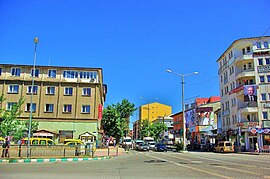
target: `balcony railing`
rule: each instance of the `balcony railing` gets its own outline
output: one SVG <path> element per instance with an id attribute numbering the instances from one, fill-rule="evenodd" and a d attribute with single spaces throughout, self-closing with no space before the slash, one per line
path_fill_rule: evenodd
<path id="1" fill-rule="evenodd" d="M 222 111 L 222 116 L 226 116 L 230 115 L 230 110 L 228 109 L 226 109 Z"/>
<path id="2" fill-rule="evenodd" d="M 254 68 L 242 69 L 237 68 L 235 71 L 235 76 L 236 76 L 241 73 L 249 72 L 253 72 L 256 70 Z"/>
<path id="3" fill-rule="evenodd" d="M 248 108 L 258 107 L 258 103 L 255 101 L 250 101 L 248 102 L 238 102 L 237 107 L 237 109 L 241 109 Z"/>
<path id="4" fill-rule="evenodd" d="M 249 54 L 240 54 L 237 56 L 235 56 L 235 61 L 247 60 L 252 59 L 253 59 L 253 55 L 252 52 L 247 53 Z"/>

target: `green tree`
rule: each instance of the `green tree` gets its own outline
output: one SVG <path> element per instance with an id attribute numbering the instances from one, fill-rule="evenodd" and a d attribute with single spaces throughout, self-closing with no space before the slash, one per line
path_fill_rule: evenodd
<path id="1" fill-rule="evenodd" d="M 163 134 L 166 129 L 167 131 L 167 127 L 166 124 L 165 124 L 161 122 L 157 123 L 152 123 L 150 126 L 150 136 L 154 138 L 156 140 L 162 139 L 163 138 Z"/>
<path id="2" fill-rule="evenodd" d="M 142 140 L 144 136 L 145 137 L 149 135 L 147 134 L 150 134 L 150 124 L 148 120 L 141 120 L 140 131 L 140 135 Z"/>
<path id="3" fill-rule="evenodd" d="M 25 121 L 17 120 L 17 119 L 20 115 L 22 112 L 21 107 L 23 104 L 25 100 L 24 98 L 20 98 L 18 102 L 13 105 L 12 104 L 11 110 L 8 110 L 0 109 L 1 119 L 0 128 L 0 132 L 1 136 L 5 137 L 6 136 L 13 136 L 13 139 L 16 141 L 20 139 L 24 136 L 24 134 L 28 129 L 28 127 L 29 121 Z M 37 130 L 38 126 L 38 122 L 36 122 L 32 121 L 32 126 L 33 126 L 31 131 L 33 132 L 33 131 Z M 3 95 L 1 95 L 0 98 L 0 103 L 2 103 L 5 99 Z"/>
<path id="4" fill-rule="evenodd" d="M 132 116 L 136 109 L 134 104 L 129 102 L 127 99 L 123 99 L 120 103 L 109 105 L 103 110 L 103 117 L 101 122 L 103 129 L 106 134 L 106 135 L 115 137 L 117 141 L 118 142 L 120 138 L 121 138 L 126 135 L 129 129 L 129 120 L 130 116 Z"/>
<path id="5" fill-rule="evenodd" d="M 11 109 L 9 110 L 1 110 L 2 112 L 1 116 L 2 120 L 0 125 L 0 129 L 2 136 L 11 136 L 15 133 L 17 133 L 20 129 L 20 127 L 17 127 L 21 125 L 21 121 L 16 120 L 18 116 L 22 113 L 22 110 L 20 108 L 23 103 L 24 103 L 24 99 L 22 98 L 20 98 L 18 102 L 12 105 Z"/>

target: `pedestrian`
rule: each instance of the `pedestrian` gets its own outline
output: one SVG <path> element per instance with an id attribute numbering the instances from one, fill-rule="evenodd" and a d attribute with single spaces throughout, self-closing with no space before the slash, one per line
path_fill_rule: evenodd
<path id="1" fill-rule="evenodd" d="M 9 158 L 9 150 L 8 152 L 10 145 L 8 138 L 7 136 L 5 139 L 5 141 L 2 146 L 3 150 L 2 151 L 2 159 L 4 157 Z"/>
<path id="2" fill-rule="evenodd" d="M 116 145 L 116 139 L 113 140 L 114 146 L 115 148 Z"/>

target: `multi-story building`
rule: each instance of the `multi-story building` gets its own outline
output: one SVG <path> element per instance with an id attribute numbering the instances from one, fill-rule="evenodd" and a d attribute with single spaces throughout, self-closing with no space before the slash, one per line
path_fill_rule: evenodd
<path id="1" fill-rule="evenodd" d="M 152 103 L 150 103 L 140 106 L 139 111 L 139 116 L 140 120 L 149 120 L 150 123 L 152 123 L 152 121 L 160 117 L 162 117 L 170 115 L 172 112 L 172 107 L 167 105 L 156 102 Z"/>
<path id="2" fill-rule="evenodd" d="M 78 138 L 84 136 L 93 139 L 97 139 L 100 126 L 100 122 L 102 113 L 102 109 L 106 96 L 107 88 L 103 83 L 102 68 L 87 68 L 69 67 L 47 66 L 36 66 L 34 71 L 33 66 L 27 65 L 0 64 L 0 94 L 4 94 L 5 100 L 0 107 L 6 109 L 10 109 L 14 103 L 18 102 L 19 98 L 24 98 L 26 100 L 20 109 L 24 112 L 19 116 L 19 120 L 29 120 L 31 103 L 31 95 L 32 97 L 32 121 L 39 121 L 39 130 L 42 132 L 36 135 L 47 137 L 48 136 L 61 142 L 66 138 Z M 32 85 L 32 80 L 34 81 L 34 85 Z"/>
<path id="3" fill-rule="evenodd" d="M 269 118 L 270 100 L 270 50 L 269 46 L 270 40 L 270 36 L 264 37 L 244 38 L 234 41 L 218 59 L 217 61 L 219 68 L 218 72 L 220 85 L 221 107 L 221 114 L 224 137 L 228 140 L 236 141 L 237 144 L 244 146 L 246 150 L 261 150 L 270 146 L 270 122 Z"/>
<path id="4" fill-rule="evenodd" d="M 152 103 L 150 103 L 143 105 L 139 107 L 139 119 L 134 122 L 133 125 L 133 139 L 138 139 L 144 136 L 140 136 L 140 129 L 143 121 L 145 120 L 149 121 L 149 124 L 151 124 L 154 120 L 165 117 L 171 114 L 172 112 L 172 107 L 167 105 L 156 102 Z"/>
<path id="5" fill-rule="evenodd" d="M 156 123 L 162 123 L 166 125 L 167 128 L 168 129 L 163 131 L 163 135 L 164 139 L 168 139 L 173 140 L 174 138 L 173 122 L 173 118 L 169 116 L 165 116 L 161 117 L 161 116 L 159 117 L 155 120 L 151 122 Z"/>

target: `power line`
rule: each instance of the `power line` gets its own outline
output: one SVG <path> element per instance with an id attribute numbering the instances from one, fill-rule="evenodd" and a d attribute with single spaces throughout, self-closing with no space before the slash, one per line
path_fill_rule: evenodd
<path id="1" fill-rule="evenodd" d="M 191 85 L 198 85 L 202 84 L 207 83 L 219 77 L 218 76 L 218 75 L 215 76 L 205 81 L 200 82 L 196 83 L 188 84 Z"/>

